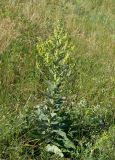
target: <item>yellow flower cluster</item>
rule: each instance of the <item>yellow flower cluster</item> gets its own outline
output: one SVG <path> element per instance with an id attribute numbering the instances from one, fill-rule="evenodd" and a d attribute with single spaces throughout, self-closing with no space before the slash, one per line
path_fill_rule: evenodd
<path id="1" fill-rule="evenodd" d="M 58 24 L 55 28 L 53 34 L 49 39 L 44 42 L 40 42 L 37 46 L 38 51 L 39 53 L 43 58 L 46 64 L 46 65 L 50 66 L 55 67 L 59 65 L 60 66 L 67 64 L 70 58 L 71 51 L 72 53 L 74 49 L 74 47 L 70 41 L 67 34 L 64 30 L 63 27 L 62 28 L 59 22 Z"/>

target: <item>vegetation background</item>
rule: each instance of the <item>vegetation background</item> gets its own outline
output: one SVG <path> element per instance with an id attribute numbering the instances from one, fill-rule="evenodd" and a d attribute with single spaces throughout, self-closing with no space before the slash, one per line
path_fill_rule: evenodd
<path id="1" fill-rule="evenodd" d="M 28 159 L 29 160 L 33 159 L 45 160 L 56 159 L 61 160 L 61 159 L 100 160 L 115 160 L 115 75 L 115 23 L 115 0 L 0 0 L 0 158 L 3 159 L 13 160 L 17 159 L 22 160 Z M 39 67 L 38 62 L 38 56 L 37 45 L 40 39 L 45 40 L 51 35 L 53 34 L 54 23 L 61 19 L 65 24 L 65 29 L 68 33 L 71 40 L 75 47 L 75 50 L 72 54 L 74 66 L 71 76 L 69 78 L 65 78 L 65 83 L 63 91 L 63 96 L 66 96 L 66 107 L 70 115 L 72 123 L 71 127 L 71 134 L 69 136 L 76 146 L 76 150 L 75 152 L 70 149 L 69 148 L 63 159 L 54 154 L 47 153 L 44 149 L 45 142 L 42 143 L 35 140 L 31 135 L 31 130 L 32 126 L 28 122 L 27 117 L 32 114 L 33 107 L 44 101 L 44 97 L 43 93 L 46 89 L 46 85 L 44 83 L 44 77 L 49 75 L 44 66 Z"/>

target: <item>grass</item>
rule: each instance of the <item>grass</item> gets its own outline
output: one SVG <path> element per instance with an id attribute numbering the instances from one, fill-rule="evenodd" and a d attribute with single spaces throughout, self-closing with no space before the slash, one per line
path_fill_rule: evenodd
<path id="1" fill-rule="evenodd" d="M 45 75 L 49 76 L 46 69 L 43 64 L 39 67 L 39 61 L 38 52 L 36 47 L 40 39 L 45 40 L 52 34 L 54 25 L 58 20 L 62 20 L 65 24 L 65 28 L 75 47 L 75 50 L 72 54 L 72 59 L 74 66 L 70 77 L 65 78 L 63 94 L 67 100 L 66 105 L 70 108 L 71 117 L 74 125 L 69 127 L 77 133 L 74 135 L 69 135 L 76 145 L 79 152 L 76 159 L 84 160 L 89 159 L 95 160 L 96 159 L 105 160 L 114 159 L 115 157 L 113 149 L 114 145 L 112 141 L 114 139 L 115 101 L 115 64 L 114 60 L 115 54 L 115 38 L 114 34 L 115 26 L 115 4 L 114 0 L 58 0 L 60 1 L 52 0 L 21 0 L 15 1 L 9 0 L 0 1 L 0 158 L 13 160 L 16 159 L 35 159 L 35 154 L 37 158 L 43 160 L 50 159 L 56 159 L 55 155 L 51 155 L 39 146 L 38 142 L 31 143 L 31 139 L 26 133 L 28 126 L 25 128 L 27 124 L 26 119 L 28 111 L 43 101 L 44 97 L 43 93 L 46 88 L 46 84 L 44 84 Z M 100 126 L 100 121 L 103 121 L 102 126 Z M 81 145 L 85 143 L 87 147 Z M 96 156 L 92 153 L 96 151 Z M 87 144 L 89 140 L 91 144 Z M 91 119 L 95 117 L 96 120 Z M 103 151 L 103 145 L 105 148 Z"/>

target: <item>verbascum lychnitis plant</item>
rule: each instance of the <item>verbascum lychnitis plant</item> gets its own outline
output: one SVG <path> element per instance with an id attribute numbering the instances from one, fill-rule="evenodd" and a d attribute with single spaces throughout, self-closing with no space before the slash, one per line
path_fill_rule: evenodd
<path id="1" fill-rule="evenodd" d="M 73 142 L 69 139 L 67 135 L 69 123 L 70 123 L 69 118 L 67 114 L 67 109 L 65 105 L 64 106 L 65 97 L 63 97 L 64 82 L 67 77 L 71 74 L 71 71 L 72 63 L 70 63 L 71 59 L 71 56 L 74 50 L 74 47 L 72 43 L 64 29 L 63 25 L 59 22 L 58 22 L 54 28 L 53 34 L 45 41 L 40 41 L 37 46 L 38 52 L 42 59 L 42 65 L 46 66 L 46 67 L 48 71 L 48 77 L 44 78 L 44 82 L 46 86 L 46 91 L 44 95 L 44 102 L 41 104 L 35 107 L 35 113 L 34 117 L 36 117 L 36 122 L 34 122 L 37 129 L 34 130 L 34 133 L 36 133 L 36 137 L 37 139 L 39 135 L 40 140 L 39 143 L 42 143 L 46 150 L 50 152 L 52 152 L 59 155 L 59 156 L 63 157 L 67 152 L 70 153 L 70 150 L 75 150 L 75 146 Z"/>
<path id="2" fill-rule="evenodd" d="M 45 82 L 47 83 L 47 97 L 52 105 L 52 109 L 57 109 L 61 107 L 61 103 L 59 103 L 59 100 L 62 101 L 61 88 L 63 87 L 63 83 L 65 79 L 66 78 L 70 75 L 71 71 L 71 69 L 70 69 L 72 64 L 70 62 L 71 56 L 72 51 L 73 53 L 74 47 L 69 38 L 68 39 L 68 35 L 64 30 L 63 25 L 62 28 L 60 24 L 58 21 L 58 24 L 55 28 L 53 34 L 49 39 L 44 42 L 40 42 L 37 46 L 38 50 L 38 52 L 42 58 L 45 66 L 48 67 L 49 75 Z"/>

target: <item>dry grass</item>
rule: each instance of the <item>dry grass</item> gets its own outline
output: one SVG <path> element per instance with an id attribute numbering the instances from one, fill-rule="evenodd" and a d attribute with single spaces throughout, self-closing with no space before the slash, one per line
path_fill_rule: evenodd
<path id="1" fill-rule="evenodd" d="M 17 37 L 18 33 L 16 31 L 15 27 L 15 23 L 9 18 L 3 18 L 5 19 L 1 20 L 0 27 L 0 50 L 2 51 L 9 45 L 11 41 Z"/>

